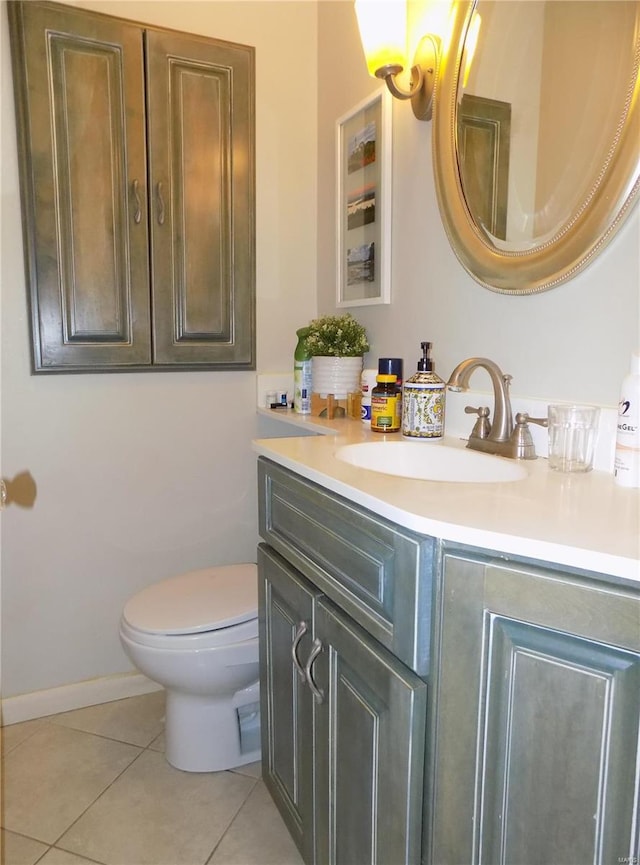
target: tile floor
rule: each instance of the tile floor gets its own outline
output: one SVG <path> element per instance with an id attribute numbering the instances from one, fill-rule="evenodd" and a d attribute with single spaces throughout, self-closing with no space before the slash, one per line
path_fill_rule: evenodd
<path id="1" fill-rule="evenodd" d="M 302 865 L 302 860 L 260 778 L 260 764 L 252 764 L 232 771 L 212 773 L 185 773 L 171 767 L 163 758 L 163 728 L 164 694 L 158 692 L 4 727 L 2 731 L 3 785 L 2 844 L 4 865 L 216 865 Z"/>

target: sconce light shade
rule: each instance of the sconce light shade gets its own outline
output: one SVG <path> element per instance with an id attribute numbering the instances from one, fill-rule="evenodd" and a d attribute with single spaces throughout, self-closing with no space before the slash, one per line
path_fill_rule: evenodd
<path id="1" fill-rule="evenodd" d="M 355 9 L 363 48 L 369 73 L 372 77 L 376 77 L 377 70 L 389 66 L 398 66 L 402 69 L 406 64 L 406 10 L 404 2 L 396 0 L 355 0 Z"/>
<path id="2" fill-rule="evenodd" d="M 411 71 L 411 81 L 409 90 L 404 89 L 397 81 L 397 77 L 406 67 L 406 6 L 404 0 L 355 0 L 355 8 L 362 43 L 370 75 L 384 80 L 393 96 L 403 100 L 410 99 L 414 114 L 418 119 L 429 120 L 432 115 L 433 91 L 440 45 L 439 39 L 431 34 L 424 37 L 418 46 Z"/>

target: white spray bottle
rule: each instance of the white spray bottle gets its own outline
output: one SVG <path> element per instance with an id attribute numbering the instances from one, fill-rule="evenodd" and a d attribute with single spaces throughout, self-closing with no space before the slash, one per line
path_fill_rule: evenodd
<path id="1" fill-rule="evenodd" d="M 640 353 L 636 352 L 632 356 L 629 374 L 623 380 L 621 390 L 621 396 L 618 408 L 618 417 L 614 469 L 614 477 L 616 484 L 622 487 L 635 488 L 640 487 Z"/>

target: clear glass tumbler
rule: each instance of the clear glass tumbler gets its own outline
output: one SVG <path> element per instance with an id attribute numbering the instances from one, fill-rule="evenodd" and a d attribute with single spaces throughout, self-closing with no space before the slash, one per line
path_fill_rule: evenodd
<path id="1" fill-rule="evenodd" d="M 549 466 L 552 470 L 564 472 L 589 472 L 593 467 L 595 445 L 597 437 L 600 409 L 594 406 L 576 405 L 548 405 L 549 458 Z"/>

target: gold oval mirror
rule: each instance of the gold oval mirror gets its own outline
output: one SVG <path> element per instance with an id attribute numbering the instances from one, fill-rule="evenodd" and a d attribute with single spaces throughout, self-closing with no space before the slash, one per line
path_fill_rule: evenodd
<path id="1" fill-rule="evenodd" d="M 574 276 L 604 248 L 631 210 L 640 190 L 640 2 L 633 0 L 461 0 L 453 7 L 451 38 L 439 64 L 434 111 L 434 168 L 439 205 L 448 238 L 462 265 L 483 286 L 499 292 L 525 294 L 549 289 Z M 475 30 L 479 36 L 474 52 L 471 45 Z"/>

